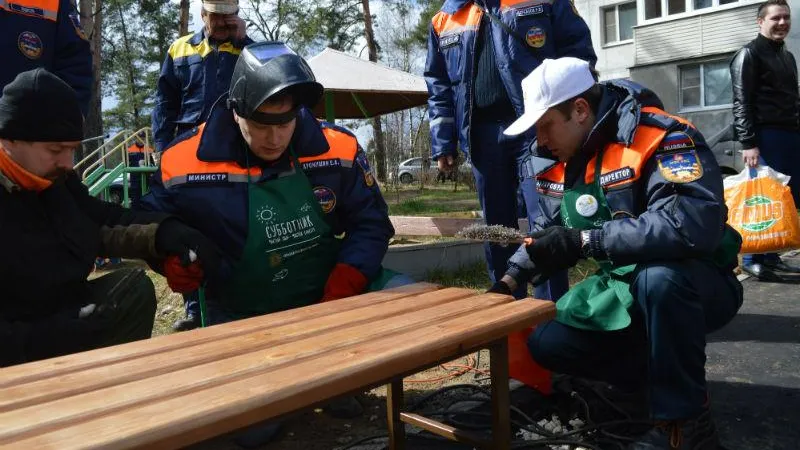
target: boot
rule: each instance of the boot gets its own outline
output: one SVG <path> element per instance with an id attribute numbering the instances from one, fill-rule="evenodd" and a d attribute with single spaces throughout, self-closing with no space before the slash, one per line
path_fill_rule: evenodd
<path id="1" fill-rule="evenodd" d="M 173 330 L 177 332 L 191 330 L 200 327 L 201 323 L 200 318 L 197 316 L 191 314 L 183 318 L 179 319 L 174 322 L 172 326 Z"/>
<path id="2" fill-rule="evenodd" d="M 717 430 L 708 410 L 696 418 L 691 420 L 657 422 L 655 427 L 650 430 L 629 446 L 626 450 L 717 450 L 719 446 L 719 439 Z"/>

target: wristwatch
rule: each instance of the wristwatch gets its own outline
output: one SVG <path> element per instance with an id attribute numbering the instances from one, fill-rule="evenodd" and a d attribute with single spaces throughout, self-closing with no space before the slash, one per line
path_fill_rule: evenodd
<path id="1" fill-rule="evenodd" d="M 583 230 L 580 232 L 581 242 L 581 254 L 584 258 L 588 258 L 592 256 L 591 248 L 590 244 L 591 238 L 591 230 Z"/>

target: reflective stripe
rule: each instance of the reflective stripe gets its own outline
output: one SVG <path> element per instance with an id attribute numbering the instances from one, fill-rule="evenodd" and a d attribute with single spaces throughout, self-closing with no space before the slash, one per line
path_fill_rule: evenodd
<path id="1" fill-rule="evenodd" d="M 471 3 L 470 6 L 459 10 L 455 14 L 451 15 L 444 12 L 440 12 L 435 15 L 432 20 L 433 30 L 440 36 L 469 29 L 473 30 L 477 30 L 481 20 L 482 12 L 480 8 Z"/>
<path id="2" fill-rule="evenodd" d="M 504 12 L 509 9 L 520 9 L 540 5 L 552 5 L 555 0 L 501 0 L 500 5 L 500 9 Z"/>
<path id="3" fill-rule="evenodd" d="M 4 0 L 0 0 L 0 8 L 11 12 L 29 16 L 38 17 L 53 21 L 57 20 L 59 5 L 59 0 L 16 0 L 12 1 Z"/>
<path id="4" fill-rule="evenodd" d="M 203 39 L 199 44 L 194 45 L 189 42 L 194 35 L 187 35 L 176 40 L 170 47 L 168 52 L 173 61 L 177 59 L 198 55 L 200 58 L 204 58 L 215 49 L 209 43 L 208 39 Z M 220 45 L 217 49 L 220 52 L 225 52 L 237 55 L 241 54 L 241 49 L 237 48 L 229 41 Z"/>
<path id="5" fill-rule="evenodd" d="M 189 175 L 181 175 L 172 177 L 170 179 L 163 182 L 164 187 L 168 188 L 180 185 L 193 183 L 189 181 Z M 226 176 L 225 183 L 246 183 L 250 180 L 247 175 L 237 174 L 233 174 L 227 173 Z"/>
<path id="6" fill-rule="evenodd" d="M 455 121 L 453 117 L 438 117 L 438 118 L 431 120 L 429 126 L 432 128 L 441 124 L 443 124 L 454 123 Z"/>

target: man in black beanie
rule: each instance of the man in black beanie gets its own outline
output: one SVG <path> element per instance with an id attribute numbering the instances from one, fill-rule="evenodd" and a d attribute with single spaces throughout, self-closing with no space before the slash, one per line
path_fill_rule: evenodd
<path id="1" fill-rule="evenodd" d="M 142 269 L 121 270 L 87 282 L 96 254 L 146 259 L 156 268 L 166 256 L 177 256 L 188 264 L 196 256 L 207 273 L 214 273 L 218 264 L 218 250 L 202 234 L 168 215 L 148 212 L 135 212 L 92 197 L 72 168 L 73 154 L 83 135 L 83 118 L 75 91 L 59 78 L 44 69 L 35 69 L 18 75 L 12 83 L 5 85 L 0 100 L 0 295 L 0 367 L 147 338 L 151 334 L 156 306 L 154 286 Z"/>

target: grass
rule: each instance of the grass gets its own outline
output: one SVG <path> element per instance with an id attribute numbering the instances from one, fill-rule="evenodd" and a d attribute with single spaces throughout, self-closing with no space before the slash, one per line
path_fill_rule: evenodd
<path id="1" fill-rule="evenodd" d="M 422 189 L 416 186 L 411 187 L 403 187 L 396 189 L 389 189 L 383 193 L 389 207 L 389 215 L 422 216 L 473 217 L 472 212 L 480 209 L 476 193 L 463 187 L 454 192 L 452 187 L 433 186 Z"/>

